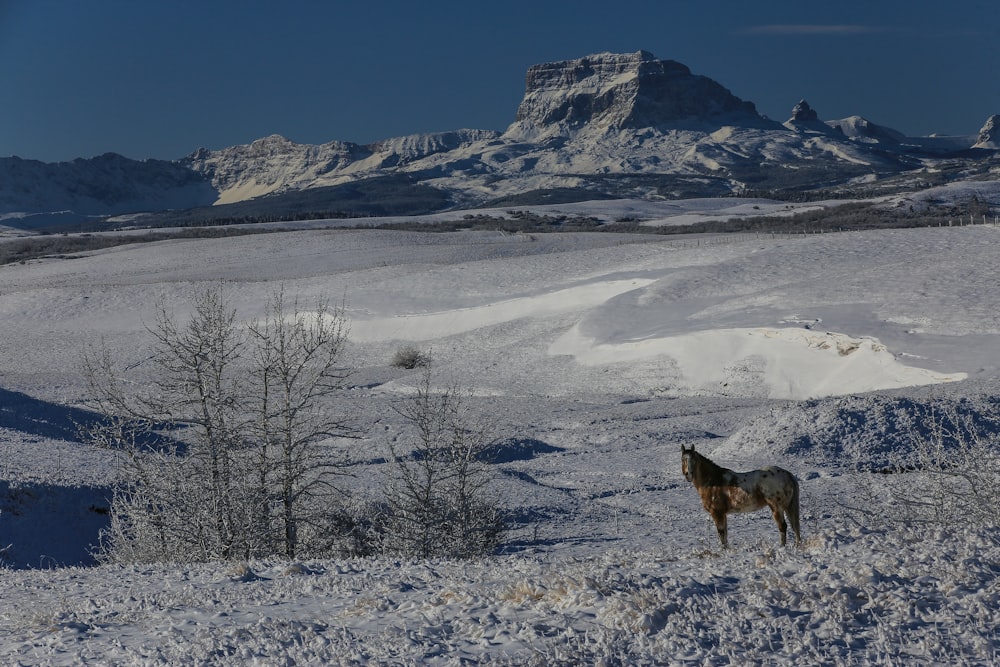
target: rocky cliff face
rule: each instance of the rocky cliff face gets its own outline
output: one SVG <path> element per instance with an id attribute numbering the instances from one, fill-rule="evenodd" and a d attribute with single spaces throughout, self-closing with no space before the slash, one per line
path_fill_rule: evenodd
<path id="1" fill-rule="evenodd" d="M 526 92 L 507 135 L 527 138 L 550 135 L 566 135 L 585 127 L 598 130 L 652 128 L 665 129 L 686 126 L 703 121 L 724 119 L 731 124 L 762 122 L 753 104 L 740 99 L 712 79 L 692 74 L 686 66 L 675 61 L 658 59 L 648 52 L 639 51 L 631 54 L 602 53 L 574 60 L 541 64 L 530 67 L 526 77 Z"/>
<path id="2" fill-rule="evenodd" d="M 320 145 L 298 144 L 278 135 L 272 135 L 245 145 L 238 145 L 215 151 L 200 149 L 183 161 L 191 169 L 207 178 L 218 193 L 217 203 L 231 203 L 279 191 L 296 183 L 313 181 L 325 174 L 339 171 L 356 161 L 370 156 L 371 152 L 364 147 L 346 142 L 332 142 Z"/>
<path id="3" fill-rule="evenodd" d="M 365 173 L 398 168 L 434 155 L 457 150 L 470 143 L 496 138 L 497 132 L 471 130 L 407 136 L 391 139 L 365 146 L 349 142 L 335 141 L 320 145 L 299 144 L 279 135 L 273 135 L 253 142 L 216 151 L 198 150 L 185 160 L 192 170 L 204 175 L 219 193 L 216 203 L 229 203 L 292 189 L 337 185 Z"/>
<path id="4" fill-rule="evenodd" d="M 974 147 L 977 148 L 1000 150 L 1000 115 L 994 115 L 989 118 L 981 129 Z"/>
<path id="5" fill-rule="evenodd" d="M 810 122 L 818 120 L 818 114 L 809 104 L 806 100 L 800 100 L 793 108 L 789 122 Z"/>

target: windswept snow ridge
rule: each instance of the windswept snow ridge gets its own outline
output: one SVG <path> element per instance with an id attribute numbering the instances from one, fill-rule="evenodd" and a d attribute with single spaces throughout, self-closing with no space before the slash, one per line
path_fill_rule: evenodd
<path id="1" fill-rule="evenodd" d="M 854 338 L 843 334 L 796 329 L 729 329 L 711 330 L 678 336 L 617 343 L 602 343 L 583 337 L 576 327 L 550 346 L 549 354 L 571 354 L 581 363 L 588 365 L 636 364 L 655 356 L 670 356 L 680 371 L 680 393 L 737 393 L 748 392 L 777 399 L 802 399 L 955 381 L 967 378 L 965 373 L 944 374 L 903 365 L 883 345 L 873 338 Z"/>
<path id="2" fill-rule="evenodd" d="M 563 289 L 531 297 L 516 298 L 482 306 L 433 313 L 400 315 L 392 318 L 370 319 L 355 319 L 352 324 L 352 333 L 358 341 L 395 340 L 425 341 L 460 334 L 525 318 L 544 318 L 572 312 L 605 302 L 609 298 L 653 281 L 647 279 L 612 280 Z"/>

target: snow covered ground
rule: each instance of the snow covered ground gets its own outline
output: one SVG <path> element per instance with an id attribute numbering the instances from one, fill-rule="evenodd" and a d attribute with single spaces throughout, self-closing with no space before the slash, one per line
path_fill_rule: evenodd
<path id="1" fill-rule="evenodd" d="M 995 664 L 1000 656 L 1000 530 L 961 522 L 905 531 L 881 521 L 858 525 L 846 509 L 859 478 L 851 461 L 831 457 L 834 422 L 850 412 L 852 456 L 884 455 L 885 441 L 860 418 L 877 397 L 919 402 L 995 393 L 1000 369 L 1000 228 L 956 227 L 773 238 L 746 235 L 697 239 L 587 233 L 512 235 L 488 232 L 440 234 L 332 229 L 124 246 L 69 260 L 50 259 L 0 267 L 0 543 L 5 570 L 0 571 L 0 664 L 463 664 Z M 224 280 L 242 319 L 261 315 L 265 299 L 279 284 L 307 304 L 320 294 L 345 303 L 351 322 L 350 360 L 357 369 L 346 402 L 366 427 L 366 438 L 352 445 L 353 489 L 359 497 L 376 491 L 388 441 L 403 428 L 389 405 L 418 386 L 422 374 L 389 366 L 394 352 L 410 343 L 433 355 L 435 381 L 472 388 L 476 405 L 497 415 L 509 454 L 496 463 L 501 497 L 516 521 L 500 554 L 481 562 L 407 562 L 383 558 L 233 564 L 94 566 L 88 551 L 103 523 L 114 459 L 76 441 L 76 425 L 92 419 L 79 367 L 82 348 L 100 340 L 140 368 L 157 299 L 183 314 L 195 289 Z M 804 546 L 783 548 L 767 512 L 730 517 L 730 551 L 723 552 L 694 490 L 680 474 L 680 445 L 691 445 L 734 470 L 778 464 L 798 474 L 802 487 Z"/>

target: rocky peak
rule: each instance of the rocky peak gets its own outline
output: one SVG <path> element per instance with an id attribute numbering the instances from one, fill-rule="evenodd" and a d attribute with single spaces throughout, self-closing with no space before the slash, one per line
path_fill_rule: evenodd
<path id="1" fill-rule="evenodd" d="M 977 148 L 1000 149 L 1000 115 L 992 115 L 986 122 L 980 131 L 975 146 Z"/>
<path id="2" fill-rule="evenodd" d="M 906 140 L 905 135 L 891 128 L 876 124 L 860 116 L 852 116 L 843 119 L 826 121 L 828 126 L 838 131 L 844 136 L 852 141 L 869 144 L 892 145 L 898 144 Z"/>
<path id="3" fill-rule="evenodd" d="M 809 122 L 818 120 L 818 113 L 811 107 L 807 101 L 803 99 L 798 102 L 793 108 L 791 117 L 788 122 Z"/>
<path id="4" fill-rule="evenodd" d="M 566 134 L 587 126 L 611 129 L 661 127 L 732 116 L 733 122 L 762 120 L 752 103 L 744 101 L 710 78 L 692 74 L 688 67 L 675 61 L 658 59 L 648 51 L 623 54 L 601 53 L 577 59 L 533 65 L 527 72 L 525 96 L 518 109 L 515 122 L 507 134 Z"/>
<path id="5" fill-rule="evenodd" d="M 248 145 L 246 151 L 247 155 L 256 157 L 295 152 L 299 145 L 283 136 L 278 134 L 271 135 L 255 140 Z"/>

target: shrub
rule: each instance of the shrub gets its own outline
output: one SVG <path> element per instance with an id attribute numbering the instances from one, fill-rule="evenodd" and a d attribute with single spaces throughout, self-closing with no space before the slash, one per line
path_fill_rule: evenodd
<path id="1" fill-rule="evenodd" d="M 384 511 L 377 527 L 382 551 L 409 557 L 438 557 L 471 558 L 494 553 L 504 533 L 505 522 L 493 489 L 493 470 L 487 460 L 494 443 L 491 421 L 473 414 L 468 405 L 468 395 L 453 387 L 442 390 L 432 390 L 429 370 L 417 393 L 394 408 L 412 427 L 412 451 L 402 451 L 399 445 L 390 443 L 391 464 L 385 492 Z"/>
<path id="2" fill-rule="evenodd" d="M 413 345 L 408 345 L 396 351 L 390 364 L 394 367 L 410 370 L 421 368 L 429 367 L 431 363 L 431 358 L 429 354 L 422 351 Z"/>
<path id="3" fill-rule="evenodd" d="M 950 526 L 957 523 L 979 525 L 995 524 L 1000 513 L 1000 496 L 995 492 L 1000 480 L 1000 406 L 992 397 L 974 397 L 955 402 L 938 401 L 932 404 L 914 404 L 897 419 L 908 430 L 910 446 L 889 452 L 888 465 L 875 471 L 863 472 L 867 462 L 859 462 L 862 469 L 856 501 L 849 508 L 855 519 L 868 524 L 882 522 Z"/>

